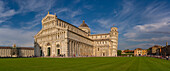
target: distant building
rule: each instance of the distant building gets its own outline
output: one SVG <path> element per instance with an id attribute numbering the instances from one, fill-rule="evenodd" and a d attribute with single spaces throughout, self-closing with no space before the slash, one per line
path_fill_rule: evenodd
<path id="1" fill-rule="evenodd" d="M 121 54 L 123 54 L 134 53 L 134 50 L 121 50 Z"/>
<path id="2" fill-rule="evenodd" d="M 28 47 L 9 47 L 11 46 L 7 47 L 2 47 L 1 45 L 0 50 L 0 57 L 27 57 L 34 56 L 34 48 Z"/>
<path id="3" fill-rule="evenodd" d="M 165 56 L 170 56 L 170 44 L 169 46 L 167 41 L 166 46 L 162 47 L 157 49 L 156 55 Z"/>
<path id="4" fill-rule="evenodd" d="M 131 55 L 133 56 L 134 54 L 134 50 L 121 50 L 121 56 L 130 56 L 128 55 L 132 56 Z"/>
<path id="5" fill-rule="evenodd" d="M 144 50 L 140 48 L 138 48 L 134 50 L 134 56 L 146 56 L 147 54 L 147 50 Z"/>
<path id="6" fill-rule="evenodd" d="M 150 47 L 148 53 L 148 55 L 156 55 L 157 51 L 157 49 L 162 48 L 162 46 L 157 45 L 153 45 L 155 46 Z"/>
<path id="7" fill-rule="evenodd" d="M 0 57 L 11 57 L 11 53 L 12 55 L 11 50 L 12 50 L 11 47 L 0 47 Z"/>
<path id="8" fill-rule="evenodd" d="M 142 50 L 142 56 L 146 56 L 148 52 L 147 50 Z"/>

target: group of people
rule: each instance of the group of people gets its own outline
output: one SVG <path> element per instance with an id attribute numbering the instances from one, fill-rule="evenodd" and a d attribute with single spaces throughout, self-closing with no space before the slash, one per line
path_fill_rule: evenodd
<path id="1" fill-rule="evenodd" d="M 170 56 L 155 56 L 151 55 L 148 57 L 153 57 L 163 59 L 170 60 Z"/>

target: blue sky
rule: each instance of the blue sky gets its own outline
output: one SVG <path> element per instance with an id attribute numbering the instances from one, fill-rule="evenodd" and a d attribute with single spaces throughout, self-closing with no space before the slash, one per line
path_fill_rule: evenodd
<path id="1" fill-rule="evenodd" d="M 49 10 L 50 14 L 52 14 L 56 13 L 58 17 L 59 18 L 64 20 L 78 27 L 82 22 L 83 19 L 88 24 L 91 29 L 92 34 L 104 33 L 108 33 L 113 24 L 117 27 L 118 27 L 119 33 L 119 44 L 118 49 L 130 49 L 141 48 L 145 49 L 156 44 L 165 46 L 165 42 L 169 42 L 170 44 L 170 0 L 115 0 L 0 0 L 0 45 L 3 46 L 10 46 L 15 43 L 19 46 L 28 46 L 33 47 L 34 40 L 33 37 L 37 32 L 41 30 L 41 21 L 43 17 L 45 17 Z"/>

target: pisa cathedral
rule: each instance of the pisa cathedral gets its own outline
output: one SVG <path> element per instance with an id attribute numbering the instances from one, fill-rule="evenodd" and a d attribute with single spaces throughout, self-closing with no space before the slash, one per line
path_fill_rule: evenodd
<path id="1" fill-rule="evenodd" d="M 42 20 L 42 28 L 34 37 L 34 50 L 35 56 L 53 57 L 62 56 L 68 57 L 77 56 L 117 56 L 118 38 L 118 30 L 116 27 L 112 27 L 109 33 L 99 34 L 91 34 L 91 31 L 87 24 L 86 24 L 84 20 L 83 20 L 82 24 L 78 27 L 75 26 L 69 23 L 58 18 L 57 17 L 56 15 L 50 14 L 48 13 Z"/>

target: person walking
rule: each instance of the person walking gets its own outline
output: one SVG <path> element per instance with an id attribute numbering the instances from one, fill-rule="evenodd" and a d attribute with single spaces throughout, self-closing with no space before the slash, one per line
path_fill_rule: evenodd
<path id="1" fill-rule="evenodd" d="M 167 61 L 169 58 L 167 55 L 166 57 Z"/>

